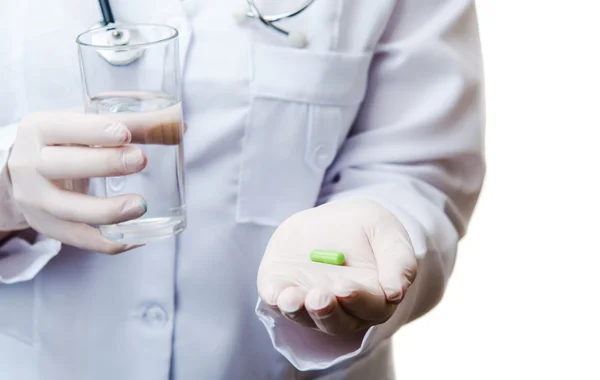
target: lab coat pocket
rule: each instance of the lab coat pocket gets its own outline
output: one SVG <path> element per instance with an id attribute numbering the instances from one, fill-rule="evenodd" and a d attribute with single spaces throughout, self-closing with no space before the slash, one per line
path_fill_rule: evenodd
<path id="1" fill-rule="evenodd" d="M 252 60 L 251 101 L 244 138 L 237 208 L 237 221 L 241 223 L 253 223 L 271 226 L 277 226 L 293 213 L 312 207 L 317 200 L 324 174 L 335 158 L 365 95 L 371 54 L 358 54 L 327 52 L 318 52 L 262 45 L 255 45 L 252 50 Z"/>

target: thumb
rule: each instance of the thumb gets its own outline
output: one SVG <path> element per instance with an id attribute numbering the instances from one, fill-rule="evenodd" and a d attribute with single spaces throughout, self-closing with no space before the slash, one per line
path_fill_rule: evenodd
<path id="1" fill-rule="evenodd" d="M 385 294 L 388 302 L 393 303 L 400 303 L 404 297 L 407 290 L 416 279 L 417 271 L 417 260 L 408 234 L 399 221 L 394 217 L 393 221 L 386 220 L 378 223 L 373 227 L 369 233 L 369 238 L 377 265 L 379 283 Z"/>

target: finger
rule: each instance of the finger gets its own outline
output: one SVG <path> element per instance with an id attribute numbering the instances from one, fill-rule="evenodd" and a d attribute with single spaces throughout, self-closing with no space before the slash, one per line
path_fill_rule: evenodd
<path id="1" fill-rule="evenodd" d="M 177 104 L 158 111 L 136 114 L 125 114 L 121 120 L 127 125 L 132 135 L 132 142 L 136 143 L 147 144 L 174 145 L 179 144 L 182 140 L 182 136 L 186 127 L 182 120 L 181 104 Z"/>
<path id="2" fill-rule="evenodd" d="M 325 290 L 317 289 L 311 289 L 308 293 L 305 302 L 306 309 L 318 328 L 325 333 L 332 335 L 340 335 L 358 331 L 365 327 L 365 322 L 349 315 L 344 311 L 338 303 L 334 294 Z"/>
<path id="3" fill-rule="evenodd" d="M 121 244 L 107 240 L 98 229 L 85 224 L 69 222 L 62 220 L 55 220 L 47 226 L 51 229 L 43 231 L 44 235 L 68 245 L 81 249 L 110 255 L 114 255 L 126 252 L 142 246 L 140 245 L 131 245 Z"/>
<path id="4" fill-rule="evenodd" d="M 98 197 L 57 189 L 49 194 L 42 202 L 43 210 L 59 219 L 78 223 L 82 223 L 94 225 L 107 225 L 119 223 L 139 218 L 146 213 L 147 209 L 145 200 L 140 195 L 123 195 L 112 197 Z"/>
<path id="5" fill-rule="evenodd" d="M 316 326 L 314 322 L 304 307 L 304 302 L 307 292 L 306 290 L 299 287 L 288 287 L 281 292 L 277 300 L 277 306 L 281 314 L 286 318 L 301 325 L 308 327 L 315 328 Z"/>
<path id="6" fill-rule="evenodd" d="M 386 296 L 384 292 L 376 293 L 363 289 L 360 285 L 348 280 L 340 280 L 334 284 L 334 292 L 338 302 L 341 306 L 348 314 L 361 320 L 374 322 L 378 324 L 383 323 L 391 317 L 396 309 L 396 305 L 387 302 Z"/>
<path id="7" fill-rule="evenodd" d="M 263 279 L 263 275 L 259 269 L 258 281 L 257 285 L 259 297 L 268 305 L 272 307 L 277 307 L 279 295 L 286 289 L 291 287 L 295 287 L 297 285 L 295 283 L 284 278 L 271 278 Z"/>
<path id="8" fill-rule="evenodd" d="M 121 176 L 136 173 L 144 169 L 147 164 L 147 157 L 139 147 L 131 146 L 115 148 L 97 148 L 69 146 L 48 146 L 43 148 L 40 154 L 40 160 L 37 166 L 38 173 L 48 179 L 83 179 L 99 177 Z"/>
<path id="9" fill-rule="evenodd" d="M 130 143 L 172 145 L 180 143 L 184 129 L 180 104 L 157 111 L 138 113 L 89 114 L 69 112 L 47 112 L 35 113 L 27 117 L 26 124 L 36 125 L 40 131 L 42 140 L 45 145 L 65 145 L 69 144 L 97 146 L 118 146 Z"/>
<path id="10" fill-rule="evenodd" d="M 136 123 L 130 124 L 130 129 L 131 127 L 133 141 L 145 144 L 175 145 L 180 143 L 183 132 L 183 126 L 180 120 L 172 121 L 165 120 L 154 123 L 150 126 L 141 126 Z"/>
<path id="11" fill-rule="evenodd" d="M 386 295 L 388 302 L 399 304 L 405 296 L 407 290 L 414 281 L 417 273 L 417 261 L 408 235 L 401 224 L 394 217 L 394 221 L 385 221 L 375 226 L 369 233 L 369 237 L 373 250 L 377 265 L 379 282 Z"/>
<path id="12" fill-rule="evenodd" d="M 85 250 L 113 255 L 134 249 L 141 245 L 128 245 L 109 241 L 101 234 L 99 230 L 85 224 L 69 222 L 70 221 L 60 220 L 49 214 L 38 209 L 32 208 L 26 206 L 27 213 L 30 217 L 30 227 L 34 230 L 50 238 L 71 246 Z"/>
<path id="13" fill-rule="evenodd" d="M 68 112 L 46 112 L 31 114 L 26 120 L 26 124 L 34 125 L 39 128 L 42 140 L 45 145 L 64 145 L 68 144 L 102 146 L 120 146 L 131 142 L 131 133 L 125 124 L 117 119 L 112 115 L 85 114 Z"/>

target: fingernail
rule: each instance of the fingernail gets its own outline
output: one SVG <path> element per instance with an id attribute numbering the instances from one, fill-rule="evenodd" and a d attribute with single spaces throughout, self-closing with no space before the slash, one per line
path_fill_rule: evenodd
<path id="1" fill-rule="evenodd" d="M 387 291 L 385 292 L 389 303 L 400 303 L 402 300 L 404 296 L 404 292 L 402 291 Z"/>
<path id="2" fill-rule="evenodd" d="M 134 199 L 128 201 L 125 205 L 123 211 L 125 215 L 132 217 L 139 217 L 147 212 L 147 206 L 144 200 L 140 199 Z"/>
<path id="3" fill-rule="evenodd" d="M 303 303 L 304 299 L 303 294 L 298 294 L 299 290 L 293 287 L 288 287 L 281 292 L 278 296 L 277 301 L 278 308 L 284 313 L 294 313 L 298 311 L 301 307 Z"/>
<path id="4" fill-rule="evenodd" d="M 285 304 L 280 304 L 279 307 L 280 311 L 284 312 L 285 313 L 296 313 L 300 308 L 300 306 L 296 304 L 292 304 L 292 303 L 287 304 L 283 303 Z"/>
<path id="5" fill-rule="evenodd" d="M 331 296 L 327 293 L 320 291 L 317 292 L 312 294 L 312 296 L 310 300 L 310 305 L 313 310 L 318 311 L 322 310 L 328 307 L 332 301 Z"/>
<path id="6" fill-rule="evenodd" d="M 147 212 L 147 205 L 145 201 L 140 199 L 139 201 L 144 209 L 144 213 Z"/>
<path id="7" fill-rule="evenodd" d="M 336 296 L 343 298 L 345 298 L 350 297 L 353 293 L 353 291 L 349 289 L 342 289 L 340 288 L 335 291 Z"/>
<path id="8" fill-rule="evenodd" d="M 357 287 L 346 283 L 343 283 L 336 285 L 334 292 L 335 296 L 341 298 L 345 298 L 347 299 L 352 297 L 356 297 L 358 294 Z"/>
<path id="9" fill-rule="evenodd" d="M 123 158 L 125 169 L 128 171 L 132 170 L 136 170 L 140 168 L 145 166 L 146 162 L 146 157 L 142 150 L 138 148 L 132 148 L 126 150 L 123 154 Z"/>
<path id="10" fill-rule="evenodd" d="M 131 140 L 131 134 L 127 127 L 122 122 L 116 122 L 111 124 L 107 127 L 107 131 L 116 138 L 118 142 L 125 143 L 129 143 Z"/>
<path id="11" fill-rule="evenodd" d="M 123 252 L 131 251 L 131 250 L 145 246 L 144 244 L 139 244 L 135 245 L 126 245 L 124 248 Z"/>

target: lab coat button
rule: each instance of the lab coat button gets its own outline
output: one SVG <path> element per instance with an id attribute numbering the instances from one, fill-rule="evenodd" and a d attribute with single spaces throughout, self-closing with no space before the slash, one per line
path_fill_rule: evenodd
<path id="1" fill-rule="evenodd" d="M 164 309 L 158 306 L 151 306 L 145 310 L 142 316 L 143 321 L 149 326 L 153 328 L 160 328 L 166 325 L 168 320 L 168 316 Z"/>
<path id="2" fill-rule="evenodd" d="M 107 184 L 109 189 L 114 192 L 120 192 L 124 189 L 125 185 L 125 178 L 121 176 L 122 177 L 109 177 L 107 180 Z"/>
<path id="3" fill-rule="evenodd" d="M 317 169 L 323 170 L 327 168 L 331 162 L 331 155 L 329 151 L 327 150 L 325 146 L 319 144 L 313 152 L 313 155 L 314 163 Z"/>

